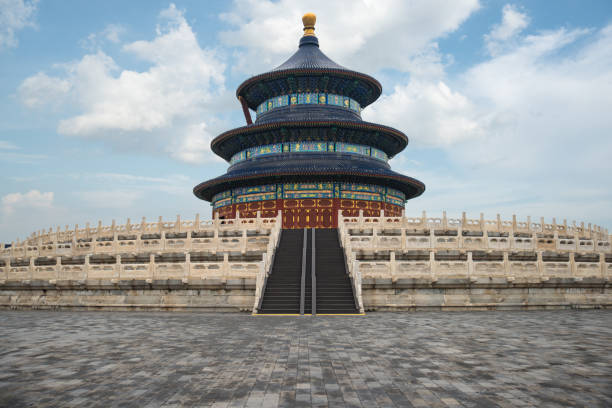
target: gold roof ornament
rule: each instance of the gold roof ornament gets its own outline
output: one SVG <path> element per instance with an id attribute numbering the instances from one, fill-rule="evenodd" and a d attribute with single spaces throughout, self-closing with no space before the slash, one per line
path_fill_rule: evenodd
<path id="1" fill-rule="evenodd" d="M 303 29 L 304 31 L 304 36 L 315 36 L 314 29 L 315 31 L 316 15 L 313 13 L 307 13 L 303 15 L 302 19 L 304 27 Z"/>

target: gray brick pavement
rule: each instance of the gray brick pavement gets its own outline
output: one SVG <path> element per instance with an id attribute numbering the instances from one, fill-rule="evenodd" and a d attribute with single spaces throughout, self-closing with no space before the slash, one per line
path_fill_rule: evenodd
<path id="1" fill-rule="evenodd" d="M 393 314 L 369 314 L 364 317 L 255 317 L 239 314 L 12 311 L 0 311 L 0 406 L 75 407 L 261 407 L 292 406 L 505 407 L 612 406 L 612 311 L 584 311 L 476 312 L 432 312 Z"/>

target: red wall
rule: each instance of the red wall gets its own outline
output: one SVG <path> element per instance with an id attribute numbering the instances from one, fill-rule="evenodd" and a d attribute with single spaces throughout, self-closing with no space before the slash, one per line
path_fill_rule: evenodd
<path id="1" fill-rule="evenodd" d="M 358 216 L 361 209 L 365 216 L 380 216 L 380 210 L 385 210 L 385 215 L 394 216 L 400 216 L 404 207 L 382 202 L 335 198 L 333 199 L 283 199 L 234 204 L 219 208 L 213 211 L 213 217 L 217 212 L 220 218 L 235 218 L 238 210 L 241 217 L 246 218 L 256 217 L 258 210 L 262 217 L 276 217 L 277 211 L 282 210 L 283 228 L 337 228 L 338 210 L 342 210 L 343 216 Z"/>

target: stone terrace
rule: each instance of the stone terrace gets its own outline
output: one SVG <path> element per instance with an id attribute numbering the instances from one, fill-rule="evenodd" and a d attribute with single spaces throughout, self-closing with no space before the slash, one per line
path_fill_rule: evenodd
<path id="1" fill-rule="evenodd" d="M 398 406 L 407 407 L 612 406 L 612 312 L 606 310 L 565 311 L 438 313 L 434 312 L 369 314 L 364 317 L 254 317 L 241 314 L 66 312 L 30 311 L 0 311 L 3 343 L 0 353 L 0 406 L 158 407 L 197 406 L 227 407 L 232 406 Z"/>

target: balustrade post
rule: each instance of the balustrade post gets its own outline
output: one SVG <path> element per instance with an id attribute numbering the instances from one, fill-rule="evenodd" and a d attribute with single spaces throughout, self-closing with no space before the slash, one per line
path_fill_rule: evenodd
<path id="1" fill-rule="evenodd" d="M 396 256 L 395 251 L 391 251 L 390 254 L 390 272 L 393 280 L 396 272 Z"/>
<path id="2" fill-rule="evenodd" d="M 121 256 L 122 255 L 118 254 L 116 256 L 116 268 L 117 270 L 116 275 L 118 280 L 121 280 L 121 271 L 122 267 L 121 262 Z"/>
<path id="3" fill-rule="evenodd" d="M 227 279 L 229 274 L 229 254 L 228 252 L 224 252 L 223 257 L 223 263 L 222 270 L 224 271 L 223 274 L 224 278 Z"/>
<path id="4" fill-rule="evenodd" d="M 569 255 L 570 271 L 570 275 L 575 278 L 577 274 L 577 271 L 575 259 L 575 254 L 574 252 L 570 252 Z"/>
<path id="5" fill-rule="evenodd" d="M 542 280 L 544 271 L 544 268 L 542 255 L 542 251 L 537 251 L 537 267 L 538 273 L 540 277 L 540 280 Z"/>
<path id="6" fill-rule="evenodd" d="M 529 216 L 527 216 L 527 220 L 528 232 L 532 232 L 531 217 Z"/>
<path id="7" fill-rule="evenodd" d="M 198 232 L 200 228 L 200 215 L 198 212 L 195 217 L 194 226 L 194 231 Z"/>
<path id="8" fill-rule="evenodd" d="M 116 230 L 116 223 L 114 219 L 112 221 L 111 232 L 112 230 L 113 239 L 112 244 L 113 252 L 116 253 L 118 249 L 118 234 Z"/>
<path id="9" fill-rule="evenodd" d="M 606 280 L 606 269 L 605 252 L 604 254 L 603 252 L 599 254 L 600 258 L 599 260 L 601 276 L 603 280 Z"/>
<path id="10" fill-rule="evenodd" d="M 247 248 L 247 230 L 246 228 L 242 230 L 242 247 L 241 252 L 242 254 L 246 254 Z"/>
<path id="11" fill-rule="evenodd" d="M 150 278 L 152 281 L 155 277 L 155 255 L 154 253 L 150 253 L 149 262 L 149 272 Z"/>
<path id="12" fill-rule="evenodd" d="M 468 281 L 471 281 L 471 278 L 474 273 L 474 267 L 473 256 L 472 251 L 468 251 L 467 254 L 467 261 L 468 269 L 467 273 L 468 277 Z"/>
<path id="13" fill-rule="evenodd" d="M 61 268 L 61 256 L 57 256 L 56 259 L 55 272 L 56 270 L 56 277 L 58 277 L 60 276 Z"/>
<path id="14" fill-rule="evenodd" d="M 401 248 L 402 250 L 406 250 L 407 246 L 406 231 L 403 227 L 400 231 L 401 235 L 400 240 L 401 238 Z"/>
<path id="15" fill-rule="evenodd" d="M 448 221 L 446 211 L 443 211 L 442 222 L 442 226 L 443 230 L 447 230 L 448 228 Z"/>
<path id="16" fill-rule="evenodd" d="M 176 221 L 174 227 L 175 232 L 179 233 L 183 231 L 182 230 L 181 219 L 180 214 L 177 214 Z"/>
<path id="17" fill-rule="evenodd" d="M 511 271 L 510 270 L 509 256 L 507 251 L 504 251 L 503 253 L 503 257 L 504 271 L 506 276 L 509 276 Z"/>
<path id="18" fill-rule="evenodd" d="M 86 282 L 88 279 L 88 275 L 90 267 L 90 254 L 86 254 L 85 256 L 84 265 L 84 274 L 83 278 Z"/>
<path id="19" fill-rule="evenodd" d="M 185 252 L 185 278 L 188 279 L 191 275 L 191 267 L 190 252 Z"/>
<path id="20" fill-rule="evenodd" d="M 435 254 L 434 250 L 431 250 L 429 256 L 430 254 L 430 260 L 429 258 L 430 263 L 430 267 L 431 281 L 433 282 L 437 280 L 436 273 L 436 267 Z"/>
<path id="21" fill-rule="evenodd" d="M 430 227 L 429 234 L 429 248 L 434 248 L 436 247 L 435 236 L 435 230 L 431 228 Z"/>
<path id="22" fill-rule="evenodd" d="M 31 256 L 29 259 L 29 266 L 28 270 L 29 274 L 29 280 L 32 281 L 34 277 L 35 264 L 35 260 L 34 256 Z"/>

